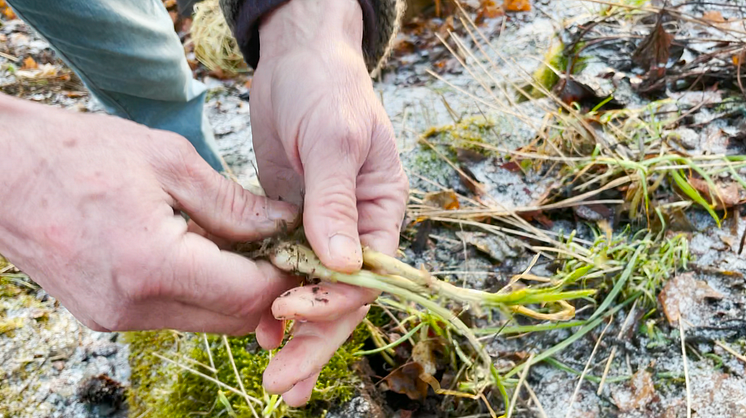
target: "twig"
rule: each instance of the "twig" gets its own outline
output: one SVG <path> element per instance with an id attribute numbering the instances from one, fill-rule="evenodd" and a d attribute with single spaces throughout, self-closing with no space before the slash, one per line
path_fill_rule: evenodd
<path id="1" fill-rule="evenodd" d="M 227 337 L 223 334 L 222 339 L 224 344 L 229 358 L 230 363 L 232 367 L 240 389 L 241 393 L 245 399 L 254 416 L 258 418 L 258 415 L 250 401 L 249 396 L 246 392 L 243 382 L 243 380 L 238 370 L 233 357 L 232 351 L 229 344 Z"/>
<path id="2" fill-rule="evenodd" d="M 613 322 L 613 317 L 611 317 L 605 328 L 602 331 L 596 343 L 581 375 L 576 386 L 574 391 L 570 399 L 565 418 L 570 418 L 572 414 L 572 408 L 573 404 L 582 384 L 586 374 L 590 367 L 590 365 L 601 342 L 605 333 L 609 327 Z"/>
<path id="3" fill-rule="evenodd" d="M 548 417 L 544 409 L 535 393 L 528 383 L 528 382 L 524 381 L 523 384 L 524 386 L 527 390 L 532 401 L 536 404 L 539 414 L 541 418 L 548 418 Z"/>
<path id="4" fill-rule="evenodd" d="M 603 372 L 597 393 L 600 396 L 603 390 L 604 385 L 609 371 L 617 350 L 617 346 L 614 346 L 612 349 Z M 621 328 L 617 336 L 617 339 L 620 339 L 625 331 L 635 311 L 637 300 L 635 300 L 626 319 Z"/>
<path id="5" fill-rule="evenodd" d="M 178 367 L 210 381 L 223 388 L 231 392 L 240 396 L 246 396 L 250 400 L 256 403 L 261 405 L 263 403 L 258 399 L 254 398 L 249 395 L 242 393 L 238 390 L 216 379 L 198 371 L 189 367 L 179 363 L 162 355 L 158 353 L 154 352 L 153 355 L 161 359 Z"/>
<path id="6" fill-rule="evenodd" d="M 688 370 L 686 350 L 685 343 L 685 335 L 683 325 L 683 319 L 679 319 L 679 325 L 681 344 L 682 355 L 684 368 L 685 380 L 686 391 L 687 409 L 687 418 L 692 418 L 691 397 L 691 392 L 689 375 Z"/>
<path id="7" fill-rule="evenodd" d="M 0 52 L 0 56 L 13 62 L 16 63 L 20 61 L 20 58 L 14 56 L 3 52 Z"/>
<path id="8" fill-rule="evenodd" d="M 207 353 L 211 368 L 215 371 L 216 371 L 214 360 L 211 351 L 206 332 L 201 335 L 203 336 L 203 340 L 205 344 L 205 348 Z"/>
<path id="9" fill-rule="evenodd" d="M 742 362 L 746 363 L 746 356 L 744 356 L 738 353 L 732 348 L 726 345 L 724 342 L 720 341 L 715 341 L 716 346 L 717 345 L 736 358 Z"/>
<path id="10" fill-rule="evenodd" d="M 529 357 L 526 362 L 526 366 L 522 372 L 520 376 L 518 384 L 516 385 L 507 415 L 507 418 L 511 418 L 513 411 L 521 390 L 521 388 L 526 379 L 529 370 L 532 364 L 534 356 L 533 352 Z"/>

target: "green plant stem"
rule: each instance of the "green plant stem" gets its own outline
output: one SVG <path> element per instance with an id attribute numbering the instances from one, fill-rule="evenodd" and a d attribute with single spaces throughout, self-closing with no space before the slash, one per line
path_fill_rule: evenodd
<path id="1" fill-rule="evenodd" d="M 415 327 L 400 338 L 396 340 L 385 346 L 380 347 L 375 349 L 363 351 L 358 351 L 353 354 L 359 356 L 364 356 L 378 353 L 395 347 L 410 339 L 417 331 L 425 325 L 425 323 L 420 323 Z"/>
<path id="2" fill-rule="evenodd" d="M 478 328 L 473 330 L 475 334 L 479 335 L 486 334 L 511 335 L 545 331 L 568 328 L 585 325 L 587 321 L 570 321 L 566 322 L 523 326 L 503 327 Z"/>
<path id="3" fill-rule="evenodd" d="M 606 318 L 614 314 L 633 301 L 642 294 L 638 291 L 636 294 L 607 312 L 607 313 L 589 322 L 577 332 L 565 340 L 549 349 L 534 357 L 534 364 L 547 358 L 549 358 L 563 350 L 595 328 Z M 508 378 L 515 375 L 521 371 L 525 365 L 521 364 L 509 371 L 503 378 Z"/>

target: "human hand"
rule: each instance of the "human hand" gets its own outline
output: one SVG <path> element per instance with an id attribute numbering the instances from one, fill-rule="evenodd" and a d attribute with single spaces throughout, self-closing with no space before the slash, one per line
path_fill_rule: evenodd
<path id="1" fill-rule="evenodd" d="M 362 261 L 361 244 L 391 255 L 396 252 L 408 190 L 408 184 L 400 163 L 390 122 L 373 89 L 362 54 L 362 12 L 356 0 L 292 0 L 269 15 L 260 28 L 261 58 L 253 79 L 251 95 L 251 121 L 260 182 L 270 197 L 303 205 L 303 223 L 306 235 L 315 252 L 326 266 L 338 271 L 351 272 L 360 269 Z M 374 292 L 340 284 L 295 288 L 288 296 L 279 298 L 272 309 L 276 318 L 299 320 L 292 339 L 272 360 L 264 374 L 264 386 L 270 392 L 281 393 L 288 404 L 295 406 L 303 405 L 310 397 L 319 372 L 367 313 L 367 305 L 378 295 Z M 283 338 L 280 334 L 264 345 L 279 346 Z"/>
<path id="2" fill-rule="evenodd" d="M 265 262 L 255 262 L 222 250 L 211 241 L 191 231 L 178 210 L 186 211 L 196 223 L 192 228 L 228 240 L 256 240 L 275 233 L 281 221 L 292 223 L 297 214 L 297 206 L 250 194 L 209 167 L 185 138 L 169 132 L 153 130 L 119 118 L 62 111 L 0 95 L 0 154 L 3 168 L 0 175 L 0 252 L 34 279 L 84 324 L 98 331 L 142 330 L 168 328 L 180 330 L 245 335 L 259 326 L 260 338 L 283 332 L 282 323 L 271 317 L 270 306 L 275 297 L 298 283 Z"/>

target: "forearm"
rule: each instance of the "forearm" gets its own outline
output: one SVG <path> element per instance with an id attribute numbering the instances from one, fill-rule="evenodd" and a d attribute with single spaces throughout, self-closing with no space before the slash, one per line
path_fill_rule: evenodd
<path id="1" fill-rule="evenodd" d="M 0 223 L 2 223 L 2 218 L 6 216 L 10 206 L 4 203 L 20 195 L 21 189 L 20 185 L 25 181 L 29 183 L 32 172 L 32 162 L 29 157 L 33 152 L 34 144 L 26 140 L 24 131 L 37 130 L 39 124 L 43 123 L 38 116 L 32 120 L 29 116 L 35 111 L 42 112 L 46 110 L 43 106 L 33 104 L 27 101 L 13 98 L 4 94 L 0 94 L 0 124 L 5 127 L 0 134 L 0 159 L 2 166 L 0 173 Z"/>
<path id="2" fill-rule="evenodd" d="M 28 140 L 41 122 L 38 114 L 46 110 L 45 106 L 38 105 L 27 101 L 13 98 L 4 94 L 0 94 L 0 124 L 5 127 L 0 133 L 0 196 L 0 253 L 9 258 L 12 262 L 16 262 L 17 256 L 23 253 L 21 242 L 28 239 L 27 230 L 21 224 L 23 213 L 28 211 L 29 194 L 36 186 L 35 163 L 33 155 L 38 152 L 33 148 L 40 145 Z"/>
<path id="3" fill-rule="evenodd" d="M 259 29 L 263 59 L 272 59 L 298 49 L 309 50 L 322 54 L 329 48 L 334 48 L 333 43 L 342 42 L 362 55 L 363 22 L 362 11 L 357 0 L 294 0 L 280 7 L 265 17 L 262 22 Z"/>

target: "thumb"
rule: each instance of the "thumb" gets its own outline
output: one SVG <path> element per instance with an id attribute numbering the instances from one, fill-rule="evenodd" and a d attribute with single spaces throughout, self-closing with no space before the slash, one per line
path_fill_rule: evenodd
<path id="1" fill-rule="evenodd" d="M 323 158 L 309 158 L 303 161 L 304 182 L 306 187 L 304 202 L 304 216 L 303 223 L 306 237 L 323 264 L 332 269 L 343 272 L 351 272 L 359 270 L 362 265 L 362 253 L 358 230 L 358 218 L 356 188 L 356 180 L 359 168 L 352 160 L 344 158 L 334 159 L 327 155 Z"/>
<path id="2" fill-rule="evenodd" d="M 292 225 L 298 217 L 298 208 L 290 203 L 275 201 L 263 196 L 254 195 L 236 183 L 222 176 L 211 167 L 191 148 L 191 152 L 185 151 L 175 164 L 167 164 L 168 170 L 161 170 L 161 180 L 165 189 L 175 200 L 174 207 L 184 211 L 201 227 L 210 234 L 233 241 L 251 241 L 261 239 L 275 234 L 288 225 Z"/>

